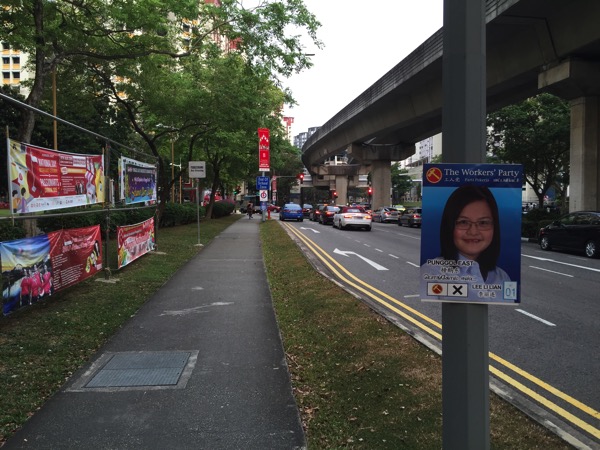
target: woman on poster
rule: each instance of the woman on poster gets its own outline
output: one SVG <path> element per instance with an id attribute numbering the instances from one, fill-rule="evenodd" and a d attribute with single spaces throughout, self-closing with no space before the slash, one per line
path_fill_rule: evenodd
<path id="1" fill-rule="evenodd" d="M 511 280 L 508 274 L 496 264 L 500 254 L 501 237 L 498 207 L 495 198 L 487 186 L 463 185 L 452 192 L 445 205 L 440 224 L 440 245 L 441 255 L 434 259 L 428 259 L 422 268 L 422 279 L 432 284 L 437 281 L 444 282 L 449 280 L 455 284 L 465 284 L 464 298 L 471 300 L 493 300 L 497 298 L 495 291 L 501 296 L 503 283 Z"/>

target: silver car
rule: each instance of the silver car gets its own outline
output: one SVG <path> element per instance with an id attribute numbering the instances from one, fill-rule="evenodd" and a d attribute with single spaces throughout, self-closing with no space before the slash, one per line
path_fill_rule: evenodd
<path id="1" fill-rule="evenodd" d="M 398 220 L 398 210 L 390 206 L 386 206 L 378 208 L 374 211 L 372 215 L 373 217 L 373 221 L 382 223 L 397 222 Z"/>

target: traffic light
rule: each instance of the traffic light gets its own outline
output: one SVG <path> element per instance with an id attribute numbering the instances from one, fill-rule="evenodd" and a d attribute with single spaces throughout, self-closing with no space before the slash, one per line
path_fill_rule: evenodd
<path id="1" fill-rule="evenodd" d="M 368 195 L 371 196 L 372 196 L 373 191 L 372 187 L 369 186 L 368 189 Z"/>
<path id="2" fill-rule="evenodd" d="M 233 192 L 235 196 L 236 195 L 239 194 L 241 190 L 241 187 L 240 186 L 236 186 Z"/>
<path id="3" fill-rule="evenodd" d="M 300 173 L 299 175 L 298 173 L 298 177 L 300 184 L 303 184 L 304 178 L 304 173 Z"/>
<path id="4" fill-rule="evenodd" d="M 337 191 L 333 191 L 333 198 L 338 198 L 338 194 Z"/>

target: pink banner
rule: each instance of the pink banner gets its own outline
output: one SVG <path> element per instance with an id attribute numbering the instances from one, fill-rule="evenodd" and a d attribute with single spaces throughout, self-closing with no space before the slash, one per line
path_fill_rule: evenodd
<path id="1" fill-rule="evenodd" d="M 52 278 L 54 290 L 58 290 L 70 286 L 94 275 L 102 269 L 101 236 L 100 225 L 83 228 L 62 230 L 48 233 L 48 238 L 50 242 L 50 256 L 52 263 Z"/>
<path id="2" fill-rule="evenodd" d="M 117 227 L 118 253 L 118 269 L 128 264 L 154 249 L 155 240 L 154 237 L 154 218 L 151 218 L 141 223 L 122 227 Z"/>

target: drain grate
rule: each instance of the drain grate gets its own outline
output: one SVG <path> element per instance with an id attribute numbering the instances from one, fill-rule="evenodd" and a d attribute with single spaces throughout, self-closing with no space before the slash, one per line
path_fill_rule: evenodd
<path id="1" fill-rule="evenodd" d="M 152 389 L 169 388 L 179 388 L 185 386 L 197 359 L 197 351 L 177 351 L 175 352 L 129 352 L 104 354 L 91 370 L 69 390 L 76 391 L 91 389 L 125 389 L 148 388 Z"/>

